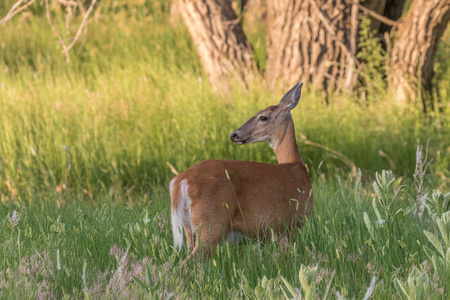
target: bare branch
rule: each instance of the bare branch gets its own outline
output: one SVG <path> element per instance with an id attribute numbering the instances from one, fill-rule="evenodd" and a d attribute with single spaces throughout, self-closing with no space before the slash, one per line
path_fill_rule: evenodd
<path id="1" fill-rule="evenodd" d="M 93 10 L 97 0 L 92 0 L 88 10 L 84 9 L 82 2 L 79 0 L 55 0 L 56 2 L 65 7 L 67 12 L 65 25 L 66 27 L 66 35 L 70 35 L 69 26 L 74 12 L 78 7 L 83 17 L 80 25 L 75 36 L 72 40 L 68 46 L 65 41 L 55 25 L 52 20 L 51 15 L 50 9 L 49 0 L 45 0 L 46 14 L 47 20 L 53 32 L 57 38 L 62 47 L 62 51 L 66 58 L 66 63 L 69 64 L 70 62 L 70 57 L 69 52 L 79 40 L 87 25 L 87 21 L 89 16 Z M 0 20 L 0 25 L 3 25 L 16 15 L 23 11 L 33 4 L 37 0 L 18 0 L 12 7 L 8 13 L 4 18 Z"/>
<path id="2" fill-rule="evenodd" d="M 67 4 L 66 7 L 67 12 L 66 21 L 66 34 L 69 35 L 70 33 L 70 22 L 72 18 L 73 11 L 73 7 L 69 4 Z M 75 5 L 77 5 L 76 2 Z M 62 0 L 58 0 L 60 1 Z"/>
<path id="3" fill-rule="evenodd" d="M 46 11 L 47 19 L 52 30 L 58 39 L 63 49 L 63 53 L 65 54 L 66 58 L 66 64 L 69 64 L 70 62 L 70 57 L 68 52 L 67 47 L 64 42 L 64 41 L 56 28 L 53 23 L 51 19 L 50 10 L 50 8 L 48 0 L 45 0 L 46 7 Z"/>
<path id="4" fill-rule="evenodd" d="M 398 22 L 394 21 L 379 14 L 374 11 L 367 8 L 363 6 L 356 1 L 355 0 L 354 5 L 357 5 L 360 10 L 366 13 L 375 19 L 381 22 L 390 26 L 397 26 L 398 24 Z"/>
<path id="5" fill-rule="evenodd" d="M 16 15 L 23 11 L 33 4 L 35 1 L 36 0 L 31 0 L 27 3 L 24 5 L 20 7 L 21 4 L 25 2 L 23 0 L 19 0 L 19 1 L 15 3 L 8 13 L 4 18 L 0 20 L 0 25 L 3 25 L 10 20 Z"/>
<path id="6" fill-rule="evenodd" d="M 81 1 L 82 0 L 77 0 L 77 3 L 79 8 L 82 13 L 83 17 L 86 13 L 86 10 L 83 5 Z"/>
<path id="7" fill-rule="evenodd" d="M 75 37 L 72 41 L 70 45 L 67 47 L 67 51 L 69 51 L 75 44 L 78 40 L 81 35 L 82 32 L 87 23 L 87 20 L 95 5 L 97 1 L 98 0 L 93 0 L 90 5 L 88 9 L 84 15 L 82 22 Z"/>
<path id="8" fill-rule="evenodd" d="M 69 6 L 76 7 L 78 6 L 78 3 L 74 1 L 60 0 L 58 0 L 59 3 L 65 6 Z"/>
<path id="9" fill-rule="evenodd" d="M 54 25 L 51 19 L 50 10 L 48 0 L 45 0 L 47 13 L 47 18 L 50 25 L 53 31 L 57 37 L 64 51 L 62 51 L 66 58 L 66 63 L 69 64 L 70 62 L 70 57 L 69 52 L 74 46 L 80 37 L 87 24 L 87 20 L 95 5 L 98 0 L 93 0 L 90 5 L 88 10 L 83 14 L 83 19 L 74 38 L 70 44 L 66 45 L 60 34 Z M 75 2 L 71 1 L 63 1 L 59 0 L 60 3 L 67 5 L 67 8 L 73 6 Z M 66 20 L 66 29 L 68 32 L 69 21 L 69 15 Z M 68 8 L 68 14 L 72 14 L 71 7 L 70 10 Z M 79 2 L 76 6 L 80 6 Z"/>

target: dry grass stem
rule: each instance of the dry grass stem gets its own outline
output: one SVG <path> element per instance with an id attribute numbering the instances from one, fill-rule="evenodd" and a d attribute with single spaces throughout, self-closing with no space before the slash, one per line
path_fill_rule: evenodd
<path id="1" fill-rule="evenodd" d="M 27 1 L 20 0 L 19 1 L 15 3 L 8 13 L 4 18 L 0 20 L 0 25 L 4 25 L 16 15 L 23 11 L 33 4 L 36 1 L 34 0 L 30 0 L 29 2 L 22 6 L 20 6 L 21 4 L 26 2 Z"/>
<path id="2" fill-rule="evenodd" d="M 300 137 L 301 141 L 302 142 L 307 145 L 311 145 L 325 150 L 330 153 L 335 157 L 339 159 L 351 168 L 351 173 L 354 178 L 359 182 L 361 178 L 360 177 L 358 170 L 356 166 L 348 157 L 341 153 L 337 151 L 319 143 L 313 142 L 307 139 L 304 135 L 300 133 Z"/>
<path id="3" fill-rule="evenodd" d="M 413 176 L 414 178 L 414 185 L 416 192 L 416 205 L 415 216 L 418 216 L 421 220 L 425 207 L 426 200 L 428 197 L 428 189 L 424 185 L 424 180 L 427 169 L 430 164 L 433 161 L 428 159 L 429 139 L 427 143 L 424 157 L 423 150 L 423 146 L 418 143 L 416 153 L 416 161 L 415 172 Z"/>
<path id="4" fill-rule="evenodd" d="M 171 171 L 174 175 L 178 175 L 179 173 L 171 163 L 167 161 L 166 164 L 170 169 Z"/>

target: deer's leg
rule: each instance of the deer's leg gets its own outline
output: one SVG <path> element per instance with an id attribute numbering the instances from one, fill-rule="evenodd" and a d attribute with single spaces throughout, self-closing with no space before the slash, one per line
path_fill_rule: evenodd
<path id="1" fill-rule="evenodd" d="M 193 241 L 193 249 L 188 256 L 184 262 L 184 264 L 190 260 L 196 257 L 201 248 L 203 248 L 204 257 L 208 257 L 211 253 L 224 239 L 227 235 L 229 229 L 227 226 L 223 226 L 223 224 L 214 225 L 212 222 L 211 226 L 200 226 L 203 228 L 197 230 L 195 233 L 196 238 Z"/>
<path id="2" fill-rule="evenodd" d="M 195 244 L 195 239 L 196 235 L 194 231 L 193 233 L 192 230 L 190 226 L 185 224 L 183 227 L 184 227 L 184 229 L 186 237 L 186 243 L 188 250 L 188 254 L 192 252 Z"/>
<path id="3" fill-rule="evenodd" d="M 230 229 L 228 226 L 224 226 L 224 224 L 220 224 L 214 223 L 209 227 L 209 230 L 203 230 L 200 235 L 200 240 L 205 242 L 204 243 L 204 253 L 205 257 L 208 257 L 215 249 L 226 237 Z"/>
<path id="4" fill-rule="evenodd" d="M 196 241 L 194 243 L 193 249 L 189 254 L 185 260 L 184 260 L 182 264 L 184 265 L 189 261 L 195 257 L 198 252 L 200 248 L 200 244 L 198 240 L 200 239 L 196 239 Z"/>
<path id="5" fill-rule="evenodd" d="M 185 230 L 187 238 L 187 244 L 188 248 L 193 250 L 189 254 L 184 263 L 194 258 L 203 246 L 204 254 L 205 257 L 209 256 L 211 251 L 226 237 L 231 228 L 228 212 L 220 210 L 211 213 L 211 206 L 202 205 L 203 203 L 207 203 L 207 201 L 202 201 L 198 200 L 190 207 L 189 212 L 190 212 L 189 217 L 185 223 Z"/>

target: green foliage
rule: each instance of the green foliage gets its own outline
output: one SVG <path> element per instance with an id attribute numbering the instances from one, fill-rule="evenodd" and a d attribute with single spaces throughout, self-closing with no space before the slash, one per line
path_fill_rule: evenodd
<path id="1" fill-rule="evenodd" d="M 439 278 L 439 281 L 447 295 L 450 293 L 450 212 L 445 212 L 439 217 L 435 219 L 439 229 L 440 236 L 443 241 L 443 245 L 437 236 L 430 232 L 426 230 L 423 231 L 429 241 L 434 247 L 437 251 L 437 254 L 431 249 L 427 246 L 423 246 L 425 252 L 433 264 L 433 267 Z"/>
<path id="2" fill-rule="evenodd" d="M 281 296 L 281 291 L 280 287 L 281 281 L 279 277 L 269 279 L 264 275 L 263 278 L 258 280 L 256 287 L 252 288 L 247 278 L 245 276 L 243 279 L 243 284 L 240 286 L 246 298 L 251 299 L 271 299 L 269 300 L 279 299 Z"/>
<path id="3" fill-rule="evenodd" d="M 172 246 L 167 189 L 151 190 L 151 198 L 139 196 L 127 205 L 107 194 L 95 196 L 95 203 L 82 195 L 70 201 L 64 200 L 59 208 L 56 201 L 60 195 L 56 192 L 47 198 L 40 193 L 35 195 L 33 203 L 7 203 L 0 205 L 0 234 L 2 241 L 0 252 L 0 283 L 8 285 L 1 292 L 0 297 L 17 298 L 18 293 L 30 296 L 45 292 L 50 297 L 79 297 L 88 296 L 94 299 L 104 294 L 112 298 L 147 297 L 150 289 L 159 283 L 158 291 L 151 290 L 158 297 L 165 298 L 171 294 L 182 299 L 209 296 L 216 298 L 242 296 L 254 299 L 271 298 L 278 299 L 294 291 L 321 298 L 335 290 L 348 298 L 363 298 L 367 283 L 373 275 L 379 277 L 380 284 L 374 290 L 375 299 L 386 298 L 396 292 L 392 278 L 407 280 L 408 266 L 421 264 L 426 256 L 421 247 L 427 243 L 427 238 L 421 231 L 430 229 L 423 224 L 417 223 L 410 213 L 398 221 L 399 230 L 395 224 L 378 228 L 374 224 L 375 238 L 372 242 L 363 219 L 364 212 L 372 217 L 370 196 L 371 184 L 363 183 L 355 186 L 351 179 L 337 181 L 330 179 L 323 181 L 319 175 L 313 186 L 315 194 L 315 209 L 311 218 L 300 231 L 291 232 L 288 239 L 273 238 L 263 243 L 247 240 L 237 245 L 223 244 L 216 249 L 210 259 L 197 261 L 182 269 L 178 264 L 186 255 L 185 248 L 179 254 Z M 387 238 L 383 230 L 387 227 L 393 227 Z M 148 289 L 143 289 L 133 276 L 139 279 Z M 153 283 L 146 279 L 146 273 L 151 275 Z M 26 266 L 34 266 L 30 274 Z"/>
<path id="4" fill-rule="evenodd" d="M 412 272 L 408 277 L 406 282 L 402 282 L 396 278 L 394 280 L 394 284 L 397 291 L 402 299 L 411 300 L 415 300 L 428 299 L 430 295 L 430 280 L 428 274 L 423 274 L 418 268 L 414 267 Z M 436 294 L 432 299 L 438 299 Z"/>
<path id="5" fill-rule="evenodd" d="M 299 281 L 301 286 L 301 290 L 303 291 L 305 300 L 309 300 L 316 299 L 316 282 L 318 275 L 318 266 L 312 267 L 305 267 L 302 263 L 299 273 Z M 302 295 L 299 289 L 292 286 L 285 278 L 281 277 L 285 286 L 286 286 L 287 290 L 283 290 L 286 299 L 290 299 L 295 298 L 302 299 Z"/>
<path id="6" fill-rule="evenodd" d="M 357 53 L 357 57 L 361 64 L 359 75 L 361 75 L 361 85 L 358 89 L 360 94 L 361 93 L 367 94 L 369 100 L 380 99 L 380 96 L 384 96 L 387 85 L 384 79 L 386 72 L 386 51 L 381 47 L 380 39 L 376 36 L 376 32 L 371 29 L 371 22 L 369 17 L 363 14 L 361 14 L 359 18 L 359 29 L 358 46 L 359 50 Z"/>
<path id="7" fill-rule="evenodd" d="M 434 218 L 440 216 L 444 213 L 450 211 L 450 193 L 443 194 L 440 190 L 433 190 L 431 198 L 427 198 L 425 204 L 428 212 L 430 216 Z"/>
<path id="8" fill-rule="evenodd" d="M 159 289 L 160 285 L 159 281 L 158 283 L 154 283 L 151 273 L 149 264 L 146 264 L 145 269 L 145 283 L 144 283 L 139 279 L 136 276 L 132 275 L 133 280 L 144 290 L 147 295 L 148 300 L 159 300 L 160 298 Z M 174 294 L 170 294 L 166 299 L 167 300 L 172 298 Z"/>
<path id="9" fill-rule="evenodd" d="M 404 252 L 405 244 L 400 236 L 405 236 L 404 228 L 401 227 L 400 222 L 404 221 L 405 216 L 411 212 L 413 206 L 407 206 L 400 199 L 400 193 L 403 187 L 400 184 L 402 179 L 396 180 L 392 171 L 387 171 L 383 170 L 380 174 L 376 171 L 376 179 L 373 183 L 373 188 L 376 196 L 372 201 L 372 207 L 376 217 L 377 221 L 372 221 L 367 212 L 364 212 L 363 219 L 370 236 L 368 243 L 375 255 L 378 255 L 380 250 L 383 255 L 387 251 L 397 250 L 396 251 Z"/>
<path id="10" fill-rule="evenodd" d="M 372 201 L 373 208 L 378 219 L 377 222 L 377 227 L 383 227 L 387 221 L 389 226 L 392 222 L 394 217 L 404 212 L 402 211 L 401 204 L 399 201 L 399 197 L 402 187 L 403 186 L 399 186 L 402 178 L 396 181 L 392 171 L 383 170 L 380 175 L 377 171 L 375 176 L 376 180 L 373 184 L 373 186 L 376 196 Z"/>

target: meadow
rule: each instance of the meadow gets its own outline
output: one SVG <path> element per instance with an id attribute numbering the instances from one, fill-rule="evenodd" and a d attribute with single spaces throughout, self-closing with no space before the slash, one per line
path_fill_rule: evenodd
<path id="1" fill-rule="evenodd" d="M 182 24 L 174 25 L 168 21 L 169 5 L 164 1 L 103 1 L 91 20 L 87 33 L 71 53 L 71 63 L 67 66 L 59 45 L 45 19 L 45 13 L 37 5 L 0 28 L 0 299 L 69 299 L 76 298 L 97 299 L 148 298 L 277 299 L 302 295 L 311 299 L 344 297 L 362 299 L 372 280 L 376 276 L 372 300 L 413 296 L 409 299 L 446 299 L 450 292 L 450 214 L 449 180 L 450 176 L 450 80 L 448 31 L 439 48 L 433 93 L 430 97 L 438 109 L 424 114 L 419 101 L 400 108 L 385 90 L 363 101 L 355 94 L 335 95 L 326 105 L 323 94 L 304 85 L 299 106 L 292 112 L 302 156 L 308 166 L 315 196 L 314 212 L 310 220 L 288 240 L 283 236 L 272 235 L 264 241 L 245 240 L 235 245 L 224 243 L 214 251 L 210 259 L 197 261 L 179 269 L 180 261 L 186 257 L 186 247 L 179 254 L 172 246 L 168 184 L 173 175 L 170 165 L 179 172 L 207 158 L 246 160 L 276 163 L 275 155 L 267 144 L 236 146 L 229 139 L 229 135 L 257 111 L 279 101 L 286 87 L 269 92 L 262 79 L 254 81 L 247 91 L 234 84 L 228 96 L 213 93 L 202 70 L 189 36 Z M 264 30 L 256 28 L 249 36 L 259 60 L 265 56 Z M 429 139 L 428 166 L 422 175 L 415 172 L 419 153 L 425 154 Z M 421 218 L 416 211 L 417 198 L 424 199 L 425 206 Z M 0 4 L 0 15 L 5 15 L 10 4 Z M 359 169 L 359 176 L 352 176 L 352 163 Z M 423 145 L 422 153 L 417 151 L 418 145 Z M 422 192 L 416 185 L 422 180 Z"/>

